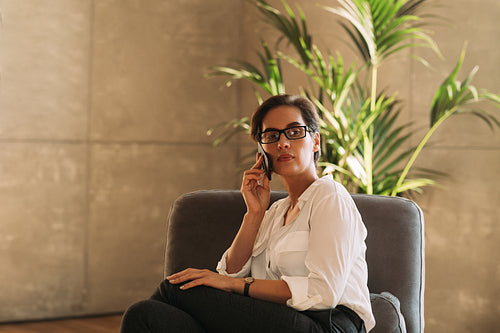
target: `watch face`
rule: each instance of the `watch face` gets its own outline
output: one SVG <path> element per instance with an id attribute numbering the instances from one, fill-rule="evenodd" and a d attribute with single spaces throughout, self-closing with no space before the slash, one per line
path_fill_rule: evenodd
<path id="1" fill-rule="evenodd" d="M 255 282 L 254 281 L 254 278 L 252 277 L 247 277 L 246 279 L 245 277 L 245 282 L 250 284 L 251 283 Z"/>

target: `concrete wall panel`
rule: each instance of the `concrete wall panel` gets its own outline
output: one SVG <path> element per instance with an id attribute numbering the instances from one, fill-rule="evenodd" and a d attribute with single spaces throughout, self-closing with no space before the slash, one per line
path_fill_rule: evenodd
<path id="1" fill-rule="evenodd" d="M 87 131 L 88 94 L 90 8 L 89 1 L 70 0 L 40 1 L 31 2 L 10 0 L 3 0 L 0 4 L 2 19 L 0 37 L 1 84 L 0 95 L 0 137 L 5 138 L 30 139 L 83 139 Z"/>
<path id="2" fill-rule="evenodd" d="M 203 77 L 209 66 L 216 65 L 219 61 L 237 57 L 238 27 L 237 17 L 241 6 L 240 2 L 221 1 L 213 2 L 191 1 L 180 4 L 163 1 L 143 3 L 116 1 L 96 2 L 94 34 L 94 67 L 92 137 L 96 139 L 131 140 L 165 140 L 171 142 L 190 142 L 209 141 L 204 131 L 217 123 L 213 120 L 226 117 L 230 119 L 238 111 L 234 108 L 236 97 L 228 91 L 221 92 L 222 81 L 207 80 Z M 185 135 L 187 127 L 190 135 Z"/>
<path id="3" fill-rule="evenodd" d="M 2 267 L 0 274 L 0 321 L 68 315 L 82 311 L 84 297 L 85 277 L 86 197 L 86 149 L 81 145 L 22 143 L 0 143 L 0 260 Z"/>
<path id="4" fill-rule="evenodd" d="M 205 133 L 207 129 L 239 113 L 235 91 L 221 90 L 222 81 L 207 81 L 203 76 L 208 66 L 217 64 L 219 59 L 237 58 L 241 2 L 229 1 L 49 1 L 4 1 L 0 3 L 2 18 L 1 45 L 0 134 L 0 217 L 1 257 L 4 268 L 0 273 L 0 283 L 10 289 L 0 291 L 2 307 L 0 321 L 46 318 L 124 310 L 132 301 L 148 296 L 161 277 L 165 225 L 170 204 L 181 194 L 195 189 L 237 186 L 235 170 L 239 147 L 232 145 L 219 149 L 212 148 Z"/>
<path id="5" fill-rule="evenodd" d="M 123 306 L 137 300 L 149 297 L 163 277 L 163 261 L 167 219 L 170 207 L 178 196 L 191 191 L 214 188 L 233 188 L 235 179 L 226 175 L 233 175 L 236 163 L 232 146 L 216 149 L 201 145 L 172 146 L 154 145 L 96 145 L 92 151 L 92 163 L 94 170 L 92 177 L 91 218 L 89 224 L 89 265 L 90 301 L 89 308 L 91 312 L 106 312 L 123 310 Z"/>
<path id="6" fill-rule="evenodd" d="M 426 222 L 426 285 L 425 302 L 426 332 L 459 332 L 476 331 L 480 332 L 493 331 L 498 317 L 497 299 L 500 294 L 498 254 L 500 250 L 498 236 L 500 232 L 498 224 L 500 193 L 500 179 L 496 176 L 500 160 L 500 154 L 493 149 L 489 155 L 479 150 L 451 149 L 434 149 L 426 152 L 428 159 L 425 167 L 432 167 L 432 161 L 440 161 L 440 168 L 449 173 L 449 179 L 444 181 L 445 189 L 429 189 L 419 201 L 424 210 Z M 452 306 L 455 311 L 448 311 Z"/>

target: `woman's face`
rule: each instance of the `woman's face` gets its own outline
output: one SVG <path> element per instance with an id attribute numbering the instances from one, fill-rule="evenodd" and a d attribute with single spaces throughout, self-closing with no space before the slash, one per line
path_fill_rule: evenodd
<path id="1" fill-rule="evenodd" d="M 262 145 L 264 149 L 271 159 L 272 163 L 273 171 L 282 176 L 294 176 L 301 175 L 305 173 L 315 175 L 316 171 L 314 160 L 314 152 L 320 149 L 319 133 L 307 133 L 303 139 L 290 140 L 282 133 L 278 142 Z M 290 127 L 297 126 L 306 126 L 299 109 L 293 106 L 282 105 L 272 109 L 264 116 L 262 123 L 262 131 L 273 129 L 283 130 Z"/>

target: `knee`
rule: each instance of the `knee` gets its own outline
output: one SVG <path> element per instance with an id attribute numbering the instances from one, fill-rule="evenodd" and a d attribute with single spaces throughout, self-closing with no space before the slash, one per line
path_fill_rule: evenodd
<path id="1" fill-rule="evenodd" d="M 137 332 L 137 328 L 144 326 L 147 320 L 146 318 L 148 314 L 151 310 L 152 304 L 147 300 L 141 301 L 134 304 L 129 307 L 125 312 L 122 318 L 121 327 L 120 333 L 133 332 Z"/>
<path id="2" fill-rule="evenodd" d="M 139 315 L 142 313 L 147 313 L 148 310 L 151 306 L 149 301 L 148 300 L 144 300 L 133 304 L 126 310 L 124 315 L 135 316 Z"/>
<path id="3" fill-rule="evenodd" d="M 203 328 L 190 315 L 179 309 L 173 306 L 153 299 L 149 299 L 134 304 L 129 307 L 123 315 L 120 333 L 155 332 L 204 332 Z"/>
<path id="4" fill-rule="evenodd" d="M 152 295 L 150 299 L 166 303 L 170 303 L 170 300 L 175 297 L 176 294 L 179 293 L 180 289 L 179 290 L 180 285 L 172 285 L 169 281 L 165 279 L 164 281 L 160 283 L 153 295 Z"/>

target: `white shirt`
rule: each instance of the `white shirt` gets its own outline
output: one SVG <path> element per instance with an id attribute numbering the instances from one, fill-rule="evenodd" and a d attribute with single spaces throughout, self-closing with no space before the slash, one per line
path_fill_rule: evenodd
<path id="1" fill-rule="evenodd" d="M 226 273 L 226 264 L 227 250 L 223 255 L 216 269 L 221 274 L 234 277 L 245 277 L 250 275 L 257 279 L 285 280 L 293 296 L 287 301 L 287 305 L 299 311 L 310 310 L 322 310 L 343 305 L 355 311 L 364 322 L 367 331 L 374 327 L 375 321 L 372 313 L 367 282 L 368 271 L 365 256 L 366 249 L 365 240 L 367 232 L 355 204 L 347 190 L 330 176 L 326 176 L 317 180 L 307 188 L 298 199 L 299 215 L 291 222 L 284 226 L 284 216 L 291 204 L 288 197 L 275 202 L 266 213 L 258 232 L 251 257 L 239 272 L 232 274 Z"/>

